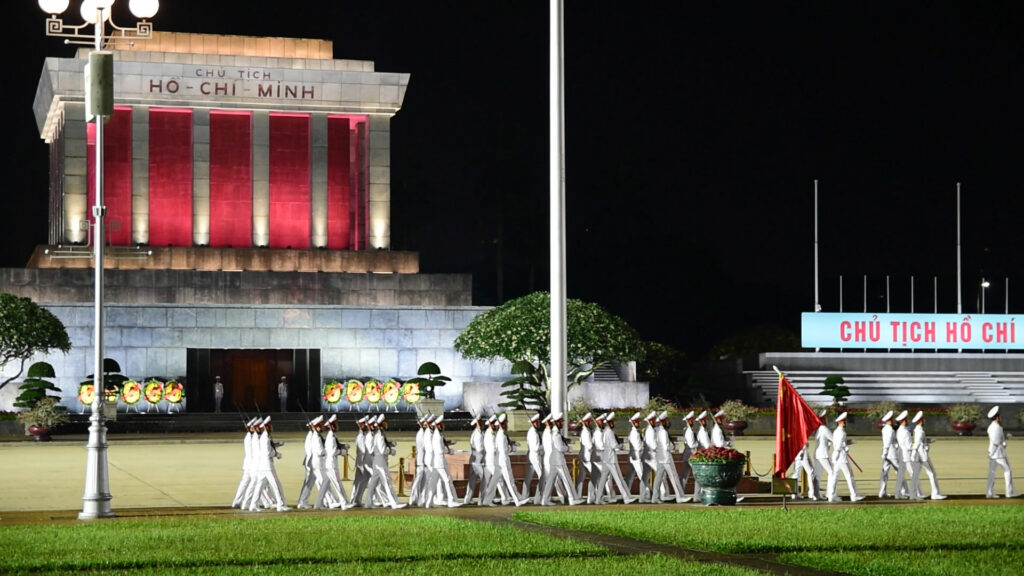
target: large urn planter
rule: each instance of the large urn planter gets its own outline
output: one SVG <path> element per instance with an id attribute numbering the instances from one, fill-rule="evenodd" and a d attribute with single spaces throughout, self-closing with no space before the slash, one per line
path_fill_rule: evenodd
<path id="1" fill-rule="evenodd" d="M 701 486 L 700 498 L 702 503 L 707 506 L 723 505 L 728 506 L 735 505 L 737 500 L 736 488 L 743 476 L 745 462 L 741 460 L 731 461 L 722 463 L 704 462 L 695 462 L 691 460 L 690 464 L 695 479 Z"/>
<path id="2" fill-rule="evenodd" d="M 32 436 L 36 442 L 51 442 L 50 429 L 47 427 L 35 424 L 27 426 L 27 432 Z"/>
<path id="3" fill-rule="evenodd" d="M 738 420 L 734 421 L 730 420 L 725 420 L 723 423 L 723 427 L 727 430 L 734 436 L 740 436 L 744 435 L 744 431 L 748 426 L 748 422 L 745 420 Z"/>
<path id="4" fill-rule="evenodd" d="M 958 436 L 972 436 L 972 431 L 976 428 L 976 424 L 972 421 L 952 421 L 949 423 Z"/>
<path id="5" fill-rule="evenodd" d="M 438 399 L 430 399 L 424 398 L 419 400 L 415 405 L 417 415 L 421 417 L 429 414 L 435 416 L 443 414 L 444 410 L 444 400 Z"/>

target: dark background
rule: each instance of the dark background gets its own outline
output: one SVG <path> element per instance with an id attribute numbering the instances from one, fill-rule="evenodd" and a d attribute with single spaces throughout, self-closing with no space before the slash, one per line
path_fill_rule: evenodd
<path id="1" fill-rule="evenodd" d="M 844 310 L 886 311 L 885 278 L 891 277 L 890 310 L 910 311 L 910 277 L 915 277 L 915 311 L 933 311 L 933 278 L 938 277 L 939 312 L 956 312 L 957 237 L 956 182 L 962 182 L 963 311 L 974 312 L 982 275 L 994 281 L 985 298 L 988 313 L 1004 311 L 1006 278 L 1010 277 L 1010 313 L 1024 305 L 1018 194 L 1024 181 L 1021 84 L 1023 12 L 1014 5 L 954 6 L 908 3 L 652 2 L 641 4 L 568 2 L 565 14 L 568 295 L 600 303 L 633 324 L 646 339 L 661 341 L 699 357 L 727 335 L 765 322 L 798 331 L 800 312 L 814 309 L 814 179 L 819 179 L 820 302 L 826 312 L 839 309 L 839 275 L 843 275 Z M 412 73 L 403 108 L 392 122 L 392 249 L 420 251 L 422 272 L 473 272 L 475 304 L 490 305 L 536 290 L 548 290 L 547 110 L 548 30 L 546 2 L 501 1 L 350 3 L 165 0 L 154 20 L 156 30 L 333 39 L 336 58 L 374 60 L 378 71 Z M 31 103 L 45 56 L 70 56 L 75 49 L 44 35 L 45 16 L 31 0 L 10 2 L 2 99 L 8 125 L 1 210 L 6 214 L 0 266 L 24 267 L 33 247 L 46 241 L 47 150 L 32 119 Z M 130 22 L 126 0 L 117 1 L 115 20 Z"/>

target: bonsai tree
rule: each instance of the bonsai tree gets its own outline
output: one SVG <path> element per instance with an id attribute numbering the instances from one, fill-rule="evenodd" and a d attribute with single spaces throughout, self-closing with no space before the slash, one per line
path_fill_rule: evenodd
<path id="1" fill-rule="evenodd" d="M 844 403 L 851 394 L 849 388 L 845 386 L 843 377 L 836 375 L 829 375 L 824 382 L 824 388 L 821 394 L 833 397 L 832 408 L 837 410 L 843 402 Z"/>
<path id="2" fill-rule="evenodd" d="M 723 402 L 720 408 L 723 413 L 724 420 L 731 422 L 742 422 L 747 421 L 755 417 L 759 411 L 756 408 L 746 405 L 741 401 L 737 399 L 733 399 Z"/>
<path id="3" fill-rule="evenodd" d="M 435 399 L 435 387 L 443 387 L 446 383 L 451 381 L 450 378 L 441 374 L 441 370 L 437 364 L 433 362 L 424 362 L 419 367 L 417 373 L 418 377 L 407 380 L 406 383 L 418 384 L 422 398 L 429 399 Z"/>
<path id="4" fill-rule="evenodd" d="M 517 362 L 525 362 L 533 367 L 529 377 L 543 393 L 536 408 L 547 409 L 550 403 L 550 295 L 545 292 L 536 292 L 508 302 L 477 316 L 455 340 L 454 349 L 467 358 L 492 361 L 501 358 L 516 367 L 523 367 Z M 620 318 L 607 312 L 599 305 L 574 299 L 567 299 L 567 373 L 569 390 L 591 375 L 595 369 L 612 362 L 642 361 L 644 357 L 644 345 L 636 331 Z M 522 370 L 516 374 L 527 375 Z"/>
<path id="5" fill-rule="evenodd" d="M 523 360 L 519 360 L 512 365 L 511 372 L 515 377 L 503 383 L 501 394 L 508 400 L 497 405 L 500 407 L 519 409 L 540 408 L 548 405 L 540 371 L 530 362 Z"/>
<path id="6" fill-rule="evenodd" d="M 977 405 L 968 403 L 961 403 L 951 405 L 948 410 L 950 422 L 973 422 L 980 418 L 981 412 Z"/>
<path id="7" fill-rule="evenodd" d="M 0 369 L 13 362 L 18 362 L 18 371 L 0 382 L 0 389 L 22 375 L 27 361 L 36 354 L 46 354 L 56 350 L 66 353 L 71 349 L 71 343 L 65 328 L 61 321 L 49 311 L 39 306 L 27 298 L 19 297 L 6 293 L 0 293 Z"/>
<path id="8" fill-rule="evenodd" d="M 52 398 L 59 401 L 61 397 L 54 395 L 50 395 L 49 392 L 61 392 L 61 389 L 43 378 L 55 378 L 54 368 L 47 362 L 36 362 L 29 367 L 26 380 L 19 387 L 20 393 L 13 405 L 18 408 L 33 409 L 43 398 Z"/>
<path id="9" fill-rule="evenodd" d="M 116 401 L 124 383 L 129 379 L 121 373 L 120 375 L 121 368 L 116 360 L 109 358 L 104 358 L 103 363 L 103 376 L 105 399 L 110 402 Z M 94 383 L 95 374 L 89 374 L 86 380 L 80 383 L 80 385 L 90 385 Z M 147 381 L 153 377 L 144 380 Z"/>

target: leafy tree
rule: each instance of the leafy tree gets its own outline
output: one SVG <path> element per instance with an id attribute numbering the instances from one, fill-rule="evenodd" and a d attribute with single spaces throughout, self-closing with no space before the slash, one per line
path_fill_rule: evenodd
<path id="1" fill-rule="evenodd" d="M 57 349 L 67 354 L 71 347 L 71 343 L 64 326 L 60 320 L 49 311 L 39 306 L 27 298 L 15 296 L 7 293 L 0 293 L 0 368 L 16 360 L 19 364 L 17 372 L 0 383 L 0 390 L 24 372 L 26 362 L 37 353 L 45 354 Z"/>
<path id="2" fill-rule="evenodd" d="M 550 295 L 545 292 L 535 292 L 494 308 L 475 318 L 455 340 L 454 349 L 467 358 L 482 360 L 504 359 L 519 369 L 514 373 L 527 380 L 518 381 L 522 388 L 544 393 L 529 395 L 539 409 L 547 409 L 550 397 L 549 374 L 550 354 Z M 570 389 L 590 376 L 594 370 L 608 363 L 643 360 L 645 352 L 644 345 L 637 332 L 622 319 L 609 313 L 599 305 L 574 299 L 567 299 L 567 373 Z M 522 361 L 530 365 L 531 370 L 525 370 Z M 506 395 L 513 403 L 517 398 Z"/>
<path id="3" fill-rule="evenodd" d="M 640 380 L 649 382 L 651 396 L 660 396 L 667 397 L 680 401 L 684 400 L 683 395 L 690 388 L 685 384 L 688 378 L 689 360 L 686 353 L 665 344 L 650 341 L 645 343 L 645 361 L 638 366 Z"/>

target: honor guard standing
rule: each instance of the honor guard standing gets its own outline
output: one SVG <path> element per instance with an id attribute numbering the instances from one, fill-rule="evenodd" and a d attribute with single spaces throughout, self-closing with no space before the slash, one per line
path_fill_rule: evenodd
<path id="1" fill-rule="evenodd" d="M 474 493 L 481 493 L 485 487 L 483 483 L 484 471 L 484 457 L 483 434 L 481 427 L 481 416 L 475 416 L 470 423 L 472 430 L 469 441 L 470 447 L 470 474 L 467 481 L 463 503 L 468 505 L 471 501 Z"/>
<path id="2" fill-rule="evenodd" d="M 892 426 L 893 411 L 891 410 L 885 413 L 881 419 L 882 424 L 881 433 L 882 440 L 881 453 L 881 471 L 878 496 L 880 499 L 887 498 L 887 488 L 890 471 L 898 470 L 898 463 L 899 459 L 898 446 L 895 436 L 895 431 Z M 895 494 L 900 494 L 901 487 L 898 484 Z"/>
<path id="3" fill-rule="evenodd" d="M 819 482 L 826 479 L 823 473 L 827 473 L 829 479 L 833 474 L 833 469 L 831 464 L 830 451 L 832 440 L 832 434 L 830 429 L 824 424 L 827 410 L 822 409 L 818 415 L 822 422 L 815 432 L 815 440 L 816 444 L 814 454 L 814 460 L 815 476 Z"/>
<path id="4" fill-rule="evenodd" d="M 432 459 L 431 468 L 434 478 L 433 482 L 427 483 L 424 504 L 429 508 L 432 503 L 436 493 L 440 492 L 444 499 L 443 503 L 452 508 L 463 505 L 458 501 L 453 482 L 447 464 L 446 455 L 452 453 L 451 442 L 444 438 L 444 417 L 442 413 L 431 422 L 432 433 L 431 437 L 432 447 L 430 453 Z"/>
<path id="5" fill-rule="evenodd" d="M 307 423 L 307 432 L 304 442 L 304 457 L 302 463 L 304 470 L 304 481 L 301 487 L 298 499 L 297 508 L 302 509 L 312 508 L 308 501 L 315 486 L 318 490 L 322 490 L 322 479 L 318 478 L 318 474 L 315 463 L 315 445 L 318 440 L 318 435 L 316 431 L 316 426 L 323 420 L 323 416 L 318 416 Z"/>
<path id="6" fill-rule="evenodd" d="M 908 492 L 907 483 L 909 475 L 907 468 L 910 464 L 912 459 L 911 452 L 913 442 L 911 433 L 906 424 L 908 412 L 904 409 L 894 418 L 899 424 L 896 434 L 896 442 L 898 446 L 900 455 L 899 459 L 896 463 L 898 467 L 896 475 L 897 488 L 895 499 L 909 499 L 912 495 Z"/>
<path id="7" fill-rule="evenodd" d="M 256 437 L 254 425 L 257 419 L 253 418 L 245 423 L 245 427 L 247 431 L 243 441 L 243 445 L 244 455 L 242 469 L 242 476 L 231 505 L 232 508 L 236 508 L 241 507 L 246 500 L 245 496 L 248 494 L 253 481 L 253 444 Z"/>
<path id="8" fill-rule="evenodd" d="M 352 501 L 356 506 L 360 506 L 363 501 L 363 497 L 370 474 L 370 464 L 371 460 L 368 457 L 368 450 L 367 441 L 370 435 L 367 433 L 368 423 L 367 425 L 368 417 L 364 416 L 356 421 L 358 431 L 354 442 L 356 450 L 354 479 L 352 489 Z"/>
<path id="9" fill-rule="evenodd" d="M 615 412 L 610 412 L 605 421 L 602 461 L 605 475 L 610 480 L 609 489 L 612 483 L 621 494 L 624 504 L 631 504 L 637 500 L 631 494 L 631 490 L 624 480 L 618 458 L 617 450 L 622 446 L 614 431 L 615 421 Z M 599 487 L 604 488 L 604 483 Z"/>
<path id="10" fill-rule="evenodd" d="M 276 447 L 283 445 L 272 441 L 270 434 L 272 430 L 271 416 L 267 416 L 260 424 L 260 433 L 254 455 L 256 478 L 256 484 L 253 495 L 248 506 L 249 511 L 259 511 L 257 504 L 265 488 L 270 490 L 275 508 L 278 512 L 290 510 L 285 504 L 282 487 L 277 476 L 273 460 L 282 458 Z"/>
<path id="11" fill-rule="evenodd" d="M 221 413 L 221 404 L 223 399 L 224 393 L 224 387 L 220 376 L 216 376 L 214 386 L 215 413 Z"/>
<path id="12" fill-rule="evenodd" d="M 542 481 L 543 467 L 542 461 L 543 451 L 539 429 L 541 419 L 539 414 L 535 413 L 530 420 L 530 426 L 527 432 L 526 440 L 527 448 L 527 468 L 523 480 L 519 499 L 526 500 L 530 499 L 530 489 L 535 476 L 537 479 L 537 490 L 535 490 L 534 504 L 539 504 L 540 500 L 539 488 Z"/>
<path id="13" fill-rule="evenodd" d="M 849 467 L 849 446 L 853 441 L 849 440 L 845 429 L 847 413 L 843 412 L 836 419 L 837 428 L 832 433 L 832 452 L 831 465 L 833 472 L 829 477 L 827 494 L 829 502 L 837 502 L 841 500 L 837 494 L 837 486 L 838 476 L 841 471 L 846 479 L 850 494 L 850 501 L 859 501 L 865 498 L 857 493 L 852 473 Z"/>
<path id="14" fill-rule="evenodd" d="M 580 430 L 579 439 L 580 447 L 578 455 L 578 473 L 576 485 L 576 491 L 582 496 L 586 482 L 589 478 L 591 485 L 587 492 L 587 503 L 593 503 L 593 499 L 595 491 L 593 482 L 594 483 L 598 474 L 595 474 L 594 461 L 594 447 L 593 432 L 590 425 L 592 418 L 592 414 L 588 411 L 580 420 Z"/>
<path id="15" fill-rule="evenodd" d="M 410 491 L 410 495 L 408 501 L 409 506 L 416 506 L 420 499 L 419 497 L 424 485 L 424 433 L 426 426 L 425 422 L 427 415 L 420 417 L 417 421 L 418 428 L 415 437 L 415 468 L 414 479 Z"/>
<path id="16" fill-rule="evenodd" d="M 287 407 L 288 387 L 286 377 L 282 376 L 277 388 L 280 404 L 280 412 L 287 412 Z"/>
<path id="17" fill-rule="evenodd" d="M 697 432 L 697 442 L 700 449 L 707 449 L 712 446 L 712 442 L 705 427 L 707 411 L 702 411 L 697 417 L 696 419 L 699 425 L 699 428 Z"/>
<path id="18" fill-rule="evenodd" d="M 569 450 L 561 433 L 561 425 L 563 421 L 562 413 L 557 412 L 552 414 L 548 424 L 550 431 L 550 446 L 544 444 L 545 456 L 549 472 L 544 475 L 544 486 L 541 504 L 547 506 L 553 505 L 551 498 L 556 483 L 561 483 L 563 489 L 569 505 L 576 505 L 582 502 L 572 483 L 565 457 L 565 453 Z"/>
<path id="19" fill-rule="evenodd" d="M 918 411 L 912 420 L 914 426 L 912 453 L 913 459 L 912 466 L 913 470 L 910 489 L 910 493 L 917 499 L 923 498 L 920 488 L 920 473 L 922 468 L 928 473 L 931 488 L 931 500 L 941 500 L 947 497 L 940 492 L 934 470 L 930 462 L 929 451 L 932 440 L 926 436 L 924 429 L 924 415 L 922 411 Z"/>
<path id="20" fill-rule="evenodd" d="M 690 498 L 686 497 L 678 476 L 673 455 L 673 445 L 667 429 L 668 417 L 667 410 L 659 414 L 655 424 L 656 442 L 657 473 L 653 483 L 654 502 L 660 501 L 661 487 L 666 478 L 675 494 L 676 503 L 690 502 Z"/>
<path id="21" fill-rule="evenodd" d="M 639 427 L 643 416 L 637 411 L 630 419 L 631 428 L 627 439 L 629 451 L 629 459 L 630 469 L 625 481 L 626 486 L 631 490 L 634 479 L 639 480 L 639 485 L 638 496 L 640 502 L 650 502 L 650 487 L 643 480 L 644 475 L 643 454 L 644 447 L 642 434 Z"/>
<path id="22" fill-rule="evenodd" d="M 726 439 L 720 425 L 721 420 L 724 415 L 724 411 L 718 410 L 713 416 L 713 426 L 711 434 L 711 443 L 713 446 L 722 448 L 726 447 L 730 444 Z"/>
<path id="23" fill-rule="evenodd" d="M 988 453 L 989 459 L 989 468 L 986 494 L 986 498 L 998 498 L 994 491 L 994 482 L 996 466 L 1003 468 L 1005 483 L 1005 497 L 1010 498 L 1020 496 L 1014 490 L 1013 478 L 1006 451 L 1006 441 L 1001 423 L 999 407 L 995 406 L 986 414 L 992 421 L 987 430 L 989 441 Z"/>
<path id="24" fill-rule="evenodd" d="M 372 498 L 380 491 L 380 495 L 383 499 L 382 503 L 394 509 L 403 508 L 407 505 L 398 503 L 394 493 L 394 489 L 391 483 L 388 461 L 388 457 L 395 453 L 395 445 L 388 441 L 385 432 L 387 425 L 385 414 L 381 414 L 372 420 L 376 429 L 372 435 L 369 449 L 372 460 L 372 475 L 369 480 L 366 489 L 368 493 L 367 498 L 371 500 L 369 507 L 375 507 L 372 502 Z"/>
<path id="25" fill-rule="evenodd" d="M 336 436 L 337 422 L 337 416 L 332 414 L 326 423 L 327 431 L 324 443 L 325 452 L 324 465 L 324 473 L 325 479 L 321 490 L 324 494 L 329 496 L 332 502 L 331 507 L 346 510 L 354 506 L 348 499 L 340 478 L 337 460 L 339 455 L 343 456 L 347 454 L 348 445 L 339 443 Z M 326 498 L 320 498 L 322 504 Z"/>

